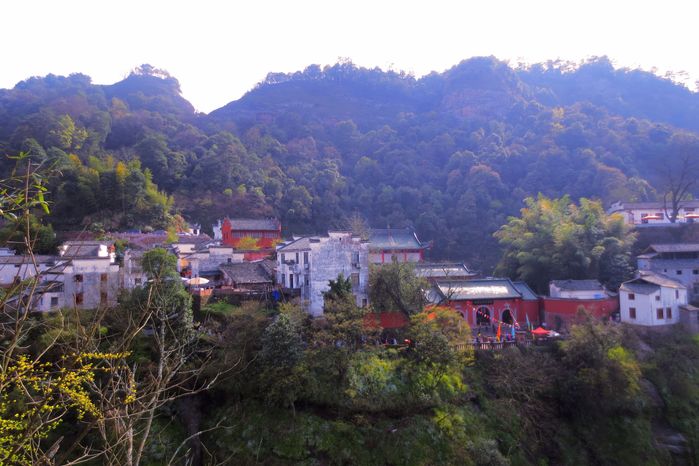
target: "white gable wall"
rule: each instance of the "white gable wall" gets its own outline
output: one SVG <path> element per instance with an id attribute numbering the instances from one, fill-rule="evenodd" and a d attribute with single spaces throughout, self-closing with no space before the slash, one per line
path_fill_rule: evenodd
<path id="1" fill-rule="evenodd" d="M 658 326 L 675 324 L 679 322 L 679 306 L 687 303 L 687 290 L 667 287 L 660 287 L 659 291 L 647 295 L 638 293 L 635 293 L 635 299 L 629 300 L 629 292 L 623 289 L 619 291 L 620 305 L 620 313 L 621 321 L 627 323 L 645 326 Z M 636 308 L 636 318 L 632 319 L 630 316 L 630 308 Z M 663 309 L 663 318 L 659 319 L 657 315 L 659 307 Z M 667 318 L 667 308 L 671 308 L 672 317 Z"/>

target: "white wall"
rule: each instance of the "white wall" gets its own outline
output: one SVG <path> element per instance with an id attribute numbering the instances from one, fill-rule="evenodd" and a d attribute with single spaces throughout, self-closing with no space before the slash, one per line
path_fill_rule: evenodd
<path id="1" fill-rule="evenodd" d="M 606 297 L 606 294 L 601 290 L 561 290 L 557 287 L 553 285 L 550 285 L 550 297 L 555 298 L 582 299 L 601 299 Z"/>
<path id="2" fill-rule="evenodd" d="M 359 276 L 359 286 L 353 288 L 357 306 L 361 306 L 364 300 L 369 300 L 367 291 L 369 271 L 368 250 L 368 244 L 348 234 L 343 236 L 334 235 L 328 238 L 321 238 L 318 243 L 311 243 L 311 264 L 309 274 L 310 283 L 307 296 L 308 300 L 307 308 L 313 316 L 322 315 L 324 302 L 323 293 L 329 290 L 329 280 L 335 280 L 341 272 L 346 278 L 357 272 Z M 359 253 L 359 267 L 353 266 L 353 253 Z"/>
<path id="3" fill-rule="evenodd" d="M 304 276 L 310 273 L 310 265 L 312 258 L 310 249 L 301 249 L 295 250 L 291 250 L 277 251 L 277 273 L 276 278 L 277 284 L 281 285 L 286 288 L 293 288 L 295 289 L 302 288 L 305 282 Z M 291 285 L 289 275 L 293 275 L 293 286 L 289 286 Z M 308 261 L 305 260 L 304 253 L 308 253 Z M 282 253 L 284 256 L 284 261 L 282 261 Z M 297 259 L 298 254 L 298 263 Z"/>
<path id="4" fill-rule="evenodd" d="M 99 307 L 116 305 L 118 291 L 120 287 L 120 275 L 118 265 L 109 263 L 109 259 L 74 259 L 71 265 L 66 268 L 63 274 L 65 307 L 76 307 L 84 309 L 95 309 Z M 76 305 L 75 297 L 78 293 L 82 293 L 83 301 L 81 305 Z M 82 282 L 75 281 L 76 275 L 82 275 Z M 106 302 L 102 301 L 101 293 L 106 293 Z M 101 280 L 102 274 L 106 274 L 106 281 Z"/>
<path id="5" fill-rule="evenodd" d="M 39 273 L 49 268 L 49 265 L 42 263 L 38 263 L 36 268 L 33 263 L 15 264 L 6 264 L 0 264 L 0 286 L 4 286 L 11 285 L 17 277 L 22 280 L 35 276 Z M 30 260 L 28 257 L 27 259 L 28 263 Z"/>
<path id="6" fill-rule="evenodd" d="M 621 289 L 619 293 L 620 303 L 620 316 L 622 322 L 638 325 L 649 326 L 655 326 L 675 324 L 679 322 L 679 305 L 687 304 L 687 290 L 665 287 L 661 287 L 657 292 L 647 295 L 635 293 L 635 299 L 630 301 L 628 297 L 629 292 Z M 636 309 L 636 319 L 631 319 L 629 309 L 633 307 Z M 663 319 L 657 319 L 657 309 L 663 307 Z M 672 308 L 672 317 L 667 319 L 667 308 Z"/>

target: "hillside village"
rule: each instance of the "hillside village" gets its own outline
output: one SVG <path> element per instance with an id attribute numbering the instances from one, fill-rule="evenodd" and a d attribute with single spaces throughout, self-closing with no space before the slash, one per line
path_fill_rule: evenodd
<path id="1" fill-rule="evenodd" d="M 0 93 L 0 145 L 8 156 L 1 167 L 9 187 L 0 230 L 0 281 L 4 314 L 0 390 L 0 464 L 17 451 L 26 452 L 24 464 L 66 464 L 85 454 L 107 464 L 276 464 L 461 465 L 699 464 L 699 272 L 699 202 L 691 200 L 699 170 L 683 170 L 699 148 L 697 94 L 645 72 L 616 69 L 604 58 L 567 69 L 551 63 L 517 68 L 491 57 L 480 57 L 422 78 L 343 63 L 270 76 L 240 99 L 208 114 L 199 113 L 181 94 L 178 80 L 146 64 L 115 85 L 93 84 L 87 75 L 34 77 Z M 677 190 L 667 184 L 680 172 L 684 184 Z"/>
<path id="2" fill-rule="evenodd" d="M 537 295 L 524 281 L 513 281 L 508 278 L 483 276 L 462 262 L 432 262 L 428 259 L 432 242 L 423 242 L 411 228 L 370 229 L 358 234 L 347 231 L 329 231 L 324 235 L 300 236 L 283 240 L 281 221 L 273 218 L 251 219 L 226 217 L 213 225 L 213 237 L 203 234 L 198 224 L 173 238 L 163 231 L 148 233 L 133 231 L 109 234 L 109 239 L 79 239 L 87 233 L 76 233 L 61 245 L 56 255 L 17 255 L 9 248 L 0 249 L 0 285 L 6 287 L 39 274 L 38 287 L 28 306 L 34 312 L 48 312 L 66 308 L 89 309 L 116 306 L 120 293 L 144 285 L 148 278 L 139 264 L 143 253 L 159 246 L 177 257 L 177 270 L 199 309 L 210 302 L 225 301 L 237 304 L 251 299 L 272 304 L 282 301 L 298 302 L 313 317 L 323 316 L 324 298 L 330 282 L 341 276 L 349 279 L 357 307 L 370 307 L 369 270 L 390 263 L 408 264 L 415 275 L 424 280 L 425 307 L 445 306 L 457 313 L 474 329 L 474 344 L 480 335 L 497 335 L 498 340 L 526 339 L 525 333 L 538 327 L 542 336 L 566 334 L 581 308 L 600 319 L 647 327 L 666 327 L 681 324 L 693 332 L 699 332 L 699 309 L 689 304 L 699 298 L 699 243 L 652 244 L 636 257 L 637 270 L 634 278 L 623 283 L 618 290 L 607 290 L 598 280 L 573 280 L 563 277 L 550 281 L 548 295 Z M 660 203 L 615 203 L 607 213 L 623 215 L 626 223 L 637 228 L 676 227 L 696 221 L 694 201 L 684 203 L 676 222 L 671 223 Z M 396 330 L 408 325 L 408 316 L 399 312 L 373 313 L 384 330 Z"/>

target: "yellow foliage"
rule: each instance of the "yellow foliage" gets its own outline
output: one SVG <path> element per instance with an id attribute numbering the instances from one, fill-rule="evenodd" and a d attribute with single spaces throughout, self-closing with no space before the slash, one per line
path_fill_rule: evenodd
<path id="1" fill-rule="evenodd" d="M 250 237 L 244 237 L 238 242 L 237 249 L 244 250 L 256 250 L 260 249 L 257 239 Z"/>
<path id="2" fill-rule="evenodd" d="M 62 357 L 60 364 L 30 359 L 26 354 L 19 356 L 0 372 L 0 464 L 31 464 L 34 453 L 33 449 L 39 440 L 46 438 L 61 422 L 62 417 L 70 411 L 74 412 L 79 419 L 89 416 L 98 419 L 103 415 L 90 397 L 89 386 L 95 379 L 97 372 L 110 370 L 99 363 L 127 358 L 128 353 L 113 353 L 87 352 Z M 135 384 L 131 384 L 131 389 L 124 400 L 135 399 Z"/>
<path id="3" fill-rule="evenodd" d="M 128 169 L 126 165 L 121 161 L 120 161 L 116 164 L 115 173 L 116 179 L 119 184 L 122 185 L 124 184 L 125 180 L 128 175 Z"/>

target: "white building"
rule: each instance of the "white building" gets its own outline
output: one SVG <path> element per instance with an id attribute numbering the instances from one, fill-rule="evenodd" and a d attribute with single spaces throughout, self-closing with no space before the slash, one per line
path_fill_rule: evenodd
<path id="1" fill-rule="evenodd" d="M 120 281 L 121 287 L 127 290 L 132 290 L 137 287 L 143 286 L 146 282 L 148 278 L 141 265 L 141 260 L 143 256 L 144 252 L 140 251 L 126 250 L 124 254 L 123 263 L 122 267 L 120 269 Z"/>
<path id="2" fill-rule="evenodd" d="M 598 280 L 554 280 L 549 283 L 549 297 L 554 298 L 581 299 L 602 299 L 608 296 L 607 290 L 601 284 Z"/>
<path id="3" fill-rule="evenodd" d="M 115 252 L 114 245 L 109 242 L 99 241 L 68 241 L 59 246 L 59 255 L 63 258 L 83 258 L 87 257 L 94 258 L 108 258 L 111 264 L 115 262 Z"/>
<path id="4" fill-rule="evenodd" d="M 113 256 L 86 255 L 82 256 L 64 257 L 66 260 L 42 273 L 44 279 L 42 284 L 53 284 L 53 290 L 58 290 L 62 288 L 63 299 L 53 299 L 50 308 L 61 307 L 84 309 L 94 309 L 102 307 L 112 307 L 116 305 L 119 290 L 121 286 L 121 281 L 119 265 L 113 262 Z"/>
<path id="5" fill-rule="evenodd" d="M 671 244 L 651 244 L 641 255 L 637 256 L 637 266 L 639 270 L 648 270 L 665 275 L 682 283 L 687 288 L 691 300 L 699 295 L 699 243 L 673 243 Z"/>
<path id="6" fill-rule="evenodd" d="M 33 277 L 50 268 L 55 266 L 59 257 L 55 256 L 35 255 L 36 256 L 22 255 L 3 255 L 0 255 L 0 286 L 7 287 L 17 282 Z"/>
<path id="7" fill-rule="evenodd" d="M 646 326 L 659 326 L 677 324 L 680 320 L 680 311 L 679 307 L 687 304 L 687 289 L 683 284 L 660 274 L 647 271 L 640 271 L 638 277 L 623 283 L 619 291 L 621 321 L 630 324 Z"/>
<path id="8" fill-rule="evenodd" d="M 665 211 L 665 204 L 662 202 L 616 202 L 609 207 L 607 214 L 619 214 L 623 216 L 626 223 L 630 225 L 662 225 L 671 223 Z M 699 219 L 699 200 L 688 200 L 680 202 L 680 208 L 678 214 L 677 223 L 691 223 Z M 667 214 L 671 213 L 668 205 Z"/>
<path id="9" fill-rule="evenodd" d="M 340 274 L 350 279 L 357 306 L 366 306 L 368 302 L 369 250 L 367 242 L 349 232 L 337 232 L 329 231 L 327 237 L 303 237 L 277 247 L 277 283 L 288 291 L 297 291 L 308 312 L 314 316 L 322 315 L 324 302 L 323 293 L 329 290 L 329 281 L 337 279 Z"/>
<path id="10" fill-rule="evenodd" d="M 210 245 L 203 249 L 195 250 L 188 246 L 175 250 L 178 257 L 178 264 L 177 268 L 179 272 L 191 278 L 200 277 L 214 278 L 220 274 L 219 265 L 227 263 L 239 263 L 244 261 L 245 253 L 237 251 L 232 246 L 218 246 Z"/>

